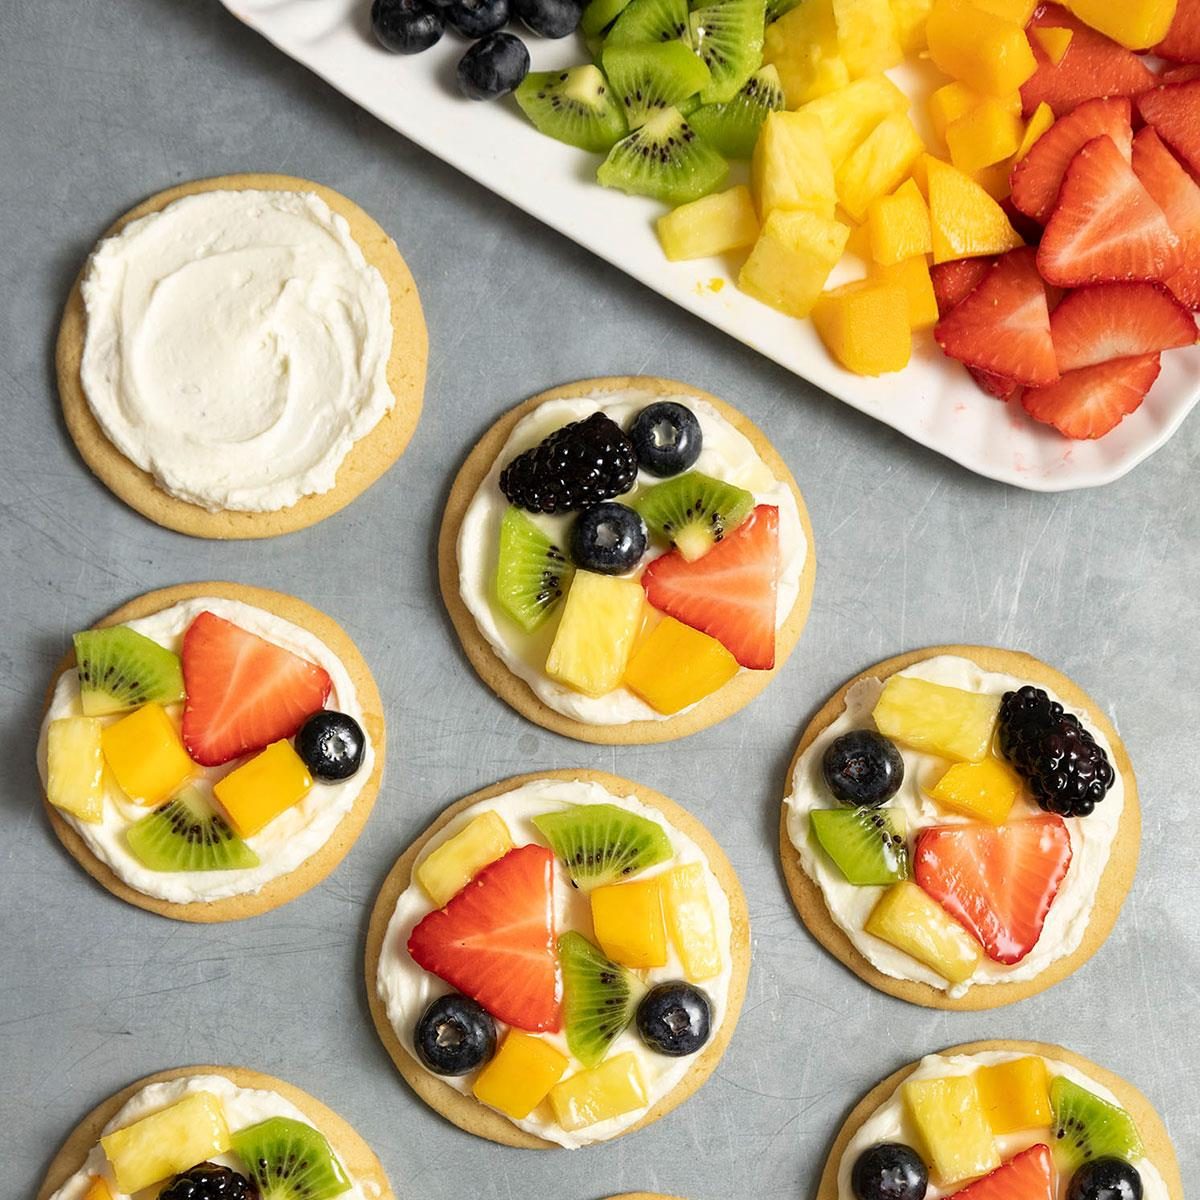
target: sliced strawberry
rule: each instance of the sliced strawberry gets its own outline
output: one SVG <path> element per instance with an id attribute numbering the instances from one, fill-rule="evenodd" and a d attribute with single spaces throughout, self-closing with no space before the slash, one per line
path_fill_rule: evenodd
<path id="1" fill-rule="evenodd" d="M 966 298 L 985 278 L 997 261 L 993 258 L 969 258 L 932 265 L 931 277 L 940 315 L 944 316 Z"/>
<path id="2" fill-rule="evenodd" d="M 1071 839 L 1065 822 L 1058 815 L 1046 815 L 1002 825 L 969 824 L 927 827 L 917 837 L 914 861 L 915 881 L 979 941 L 990 959 L 1010 966 L 1023 960 L 1037 944 L 1048 913 L 1071 863 Z"/>
<path id="3" fill-rule="evenodd" d="M 1021 392 L 1022 388 L 1021 384 L 1009 378 L 973 368 L 968 368 L 969 373 L 980 388 L 990 395 L 1005 402 L 1012 400 Z"/>
<path id="4" fill-rule="evenodd" d="M 323 708 L 331 690 L 331 680 L 325 669 L 206 610 L 196 617 L 184 635 L 181 656 L 186 695 L 182 721 L 182 738 L 191 758 L 202 765 L 216 766 L 295 734 L 307 718 Z"/>
<path id="5" fill-rule="evenodd" d="M 779 563 L 778 508 L 760 504 L 740 526 L 700 559 L 689 563 L 676 551 L 652 561 L 641 578 L 650 604 L 678 620 L 719 640 L 744 668 L 767 671 L 775 666 L 776 596 Z"/>
<path id="6" fill-rule="evenodd" d="M 1179 239 L 1172 231 L 1163 212 L 1134 173 L 1132 166 L 1110 138 L 1105 135 L 1088 143 L 1074 159 L 1066 173 L 1058 200 L 1037 253 L 1037 265 L 1047 283 L 1070 288 L 1088 283 L 1167 279 L 1183 266 Z"/>
<path id="7" fill-rule="evenodd" d="M 1034 145 L 1028 154 L 1013 170 L 1011 178 L 1012 203 L 1019 211 L 1043 224 L 1047 221 L 1056 204 L 1066 171 L 1083 146 L 1097 137 L 1108 135 L 1128 160 L 1132 152 L 1131 104 L 1127 98 L 1089 100 L 1056 122 Z"/>
<path id="8" fill-rule="evenodd" d="M 1059 368 L 1063 373 L 1118 359 L 1155 354 L 1162 351 L 1195 344 L 1198 332 L 1194 318 L 1164 286 L 1156 283 L 1142 282 L 1094 285 L 1070 292 L 1051 316 L 1051 329 Z"/>
<path id="9" fill-rule="evenodd" d="M 530 844 L 516 848 L 484 868 L 441 909 L 429 913 L 412 929 L 407 948 L 416 963 L 482 1005 L 495 1019 L 528 1032 L 557 1032 L 561 1026 L 561 983 L 555 937 L 554 854 L 546 847 Z"/>
<path id="10" fill-rule="evenodd" d="M 1200 310 L 1200 187 L 1163 143 L 1152 127 L 1142 129 L 1134 139 L 1133 164 L 1135 173 L 1164 213 L 1169 224 L 1180 240 L 1184 264 L 1180 271 L 1166 280 L 1166 284 L 1184 305 L 1193 310 Z"/>
<path id="11" fill-rule="evenodd" d="M 1045 288 L 1037 269 L 1035 252 L 1028 247 L 1005 254 L 980 284 L 935 327 L 935 337 L 945 353 L 968 366 L 1026 385 L 1048 384 L 1059 376 L 1050 330 L 1050 321 Z"/>
<path id="12" fill-rule="evenodd" d="M 1003 1165 L 982 1178 L 951 1195 L 947 1200 L 1056 1200 L 1057 1191 L 1051 1150 L 1045 1144 L 1038 1144 L 1022 1152 Z"/>
<path id="13" fill-rule="evenodd" d="M 1058 382 L 1045 387 L 1025 390 L 1021 400 L 1022 406 L 1035 419 L 1054 427 L 1066 437 L 1082 440 L 1102 437 L 1140 406 L 1160 373 L 1160 361 L 1156 354 L 1136 358 L 1122 359 L 1069 372 Z"/>
<path id="14" fill-rule="evenodd" d="M 1039 6 L 1029 24 L 1030 28 L 1044 26 L 1072 29 L 1073 36 L 1065 56 L 1056 67 L 1034 37 L 1029 39 L 1038 65 L 1037 72 L 1020 88 L 1024 112 L 1027 117 L 1043 102 L 1048 103 L 1058 117 L 1062 117 L 1084 102 L 1099 97 L 1134 97 L 1154 87 L 1158 81 L 1143 59 L 1077 19 L 1058 5 L 1045 4 Z"/>
<path id="15" fill-rule="evenodd" d="M 1176 12 L 1166 38 L 1154 49 L 1161 58 L 1173 61 L 1190 64 L 1200 64 L 1200 0 L 1178 0 Z"/>
<path id="16" fill-rule="evenodd" d="M 1138 109 L 1143 119 L 1156 130 L 1162 139 L 1195 175 L 1200 176 L 1200 78 L 1184 82 L 1164 84 L 1138 98 Z"/>
<path id="17" fill-rule="evenodd" d="M 1039 242 L 1043 232 L 1042 226 L 1038 221 L 1019 210 L 1016 206 L 1010 194 L 1004 197 L 1000 202 L 1001 207 L 1013 228 L 1028 244 L 1035 245 Z"/>

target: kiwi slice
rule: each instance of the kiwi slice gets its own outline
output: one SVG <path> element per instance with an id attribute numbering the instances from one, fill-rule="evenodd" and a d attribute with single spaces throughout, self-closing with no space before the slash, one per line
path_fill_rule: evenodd
<path id="1" fill-rule="evenodd" d="M 1050 1097 L 1054 1118 L 1054 1155 L 1060 1172 L 1068 1177 L 1085 1163 L 1103 1157 L 1115 1157 L 1131 1161 L 1143 1156 L 1143 1146 L 1134 1122 L 1127 1112 L 1097 1096 L 1064 1076 L 1058 1076 L 1051 1084 Z"/>
<path id="2" fill-rule="evenodd" d="M 291 1118 L 274 1117 L 231 1134 L 232 1147 L 243 1161 L 247 1176 L 258 1190 L 259 1200 L 326 1200 L 349 1190 L 351 1183 L 324 1136 L 313 1127 Z"/>
<path id="3" fill-rule="evenodd" d="M 712 147 L 693 131 L 677 108 L 669 107 L 650 114 L 644 124 L 615 145 L 597 171 L 597 179 L 604 186 L 618 189 L 630 194 L 649 196 L 674 206 L 694 200 L 716 189 L 728 174 L 728 162 Z"/>
<path id="4" fill-rule="evenodd" d="M 562 71 L 535 72 L 527 75 L 514 93 L 518 104 L 535 127 L 545 135 L 585 150 L 606 153 L 628 130 L 625 117 L 600 69 L 592 64 L 584 64 Z"/>
<path id="5" fill-rule="evenodd" d="M 584 890 L 624 880 L 674 856 L 668 835 L 656 822 L 611 804 L 578 805 L 535 817 L 532 822 L 563 862 L 575 886 Z"/>
<path id="6" fill-rule="evenodd" d="M 754 498 L 751 492 L 693 470 L 653 486 L 637 497 L 633 504 L 651 532 L 668 541 L 690 562 L 700 558 L 744 521 L 754 507 Z"/>
<path id="7" fill-rule="evenodd" d="M 631 0 L 617 18 L 605 40 L 605 46 L 635 45 L 689 39 L 689 17 L 687 0 Z"/>
<path id="8" fill-rule="evenodd" d="M 182 701 L 185 694 L 180 660 L 176 654 L 127 626 L 118 625 L 106 628 L 86 630 L 73 635 L 83 714 L 87 716 L 101 716 L 127 711 L 152 702 L 167 704 Z"/>
<path id="9" fill-rule="evenodd" d="M 766 0 L 765 9 L 765 24 L 769 25 L 804 2 L 804 0 Z"/>
<path id="10" fill-rule="evenodd" d="M 496 581 L 496 594 L 501 608 L 527 632 L 533 632 L 541 625 L 567 592 L 574 569 L 567 556 L 534 522 L 513 505 L 506 512 L 501 523 Z"/>
<path id="11" fill-rule="evenodd" d="M 630 130 L 640 127 L 653 112 L 675 106 L 697 95 L 711 81 L 710 73 L 701 59 L 684 42 L 676 41 L 646 45 L 608 47 L 603 51 L 602 62 L 613 92 L 622 105 Z"/>
<path id="12" fill-rule="evenodd" d="M 702 103 L 723 103 L 732 99 L 761 65 L 764 40 L 764 0 L 716 0 L 716 2 L 693 11 L 689 16 L 692 43 L 709 68 L 713 80 L 701 93 Z"/>
<path id="13" fill-rule="evenodd" d="M 750 159 L 762 125 L 770 112 L 785 109 L 786 101 L 777 70 L 773 65 L 765 65 L 753 75 L 729 102 L 701 106 L 688 116 L 689 125 L 724 156 L 737 159 Z"/>
<path id="14" fill-rule="evenodd" d="M 195 787 L 184 789 L 167 804 L 131 825 L 126 835 L 130 849 L 143 865 L 154 871 L 203 871 L 251 868 L 260 865 L 259 857 L 230 827 Z"/>
<path id="15" fill-rule="evenodd" d="M 811 828 L 818 842 L 850 883 L 859 886 L 883 886 L 910 878 L 910 863 L 906 838 L 907 822 L 902 811 L 888 808 L 873 809 L 818 809 L 810 813 Z"/>
<path id="16" fill-rule="evenodd" d="M 647 988 L 631 971 L 610 960 L 581 934 L 571 931 L 560 936 L 557 944 L 563 979 L 564 1013 L 567 1043 L 572 1054 L 587 1068 L 595 1067 L 602 1061 L 610 1046 L 629 1025 Z"/>
<path id="17" fill-rule="evenodd" d="M 628 5 L 631 0 L 589 0 L 581 15 L 580 30 L 585 39 L 594 37 L 606 31 L 609 27 L 621 14 Z"/>

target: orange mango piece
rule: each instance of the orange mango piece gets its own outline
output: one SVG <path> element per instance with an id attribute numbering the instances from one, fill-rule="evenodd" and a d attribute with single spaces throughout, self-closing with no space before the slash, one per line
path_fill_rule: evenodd
<path id="1" fill-rule="evenodd" d="M 193 774 L 194 766 L 184 747 L 176 727 L 161 705 L 149 703 L 101 730 L 100 739 L 105 762 L 122 791 L 135 803 L 156 807 L 166 802 Z"/>
<path id="2" fill-rule="evenodd" d="M 1032 35 L 1038 43 L 1051 63 L 1056 66 L 1060 64 L 1066 55 L 1074 36 L 1074 31 L 1067 28 L 1047 26 L 1038 26 L 1032 30 Z"/>
<path id="3" fill-rule="evenodd" d="M 635 969 L 661 967 L 667 964 L 666 936 L 659 879 L 655 878 L 599 887 L 589 893 L 594 934 L 605 954 L 616 962 Z"/>
<path id="4" fill-rule="evenodd" d="M 665 617 L 640 642 L 626 669 L 623 684 L 663 715 L 673 714 L 703 699 L 731 680 L 739 669 L 737 661 L 720 642 L 669 617 Z"/>
<path id="5" fill-rule="evenodd" d="M 1020 117 L 999 98 L 987 97 L 979 104 L 949 124 L 945 131 L 945 138 L 954 166 L 969 175 L 1010 158 L 1018 150 L 1024 130 Z"/>
<path id="6" fill-rule="evenodd" d="M 908 303 L 908 318 L 910 329 L 914 332 L 931 328 L 938 322 L 940 316 L 927 258 L 923 254 L 889 266 L 874 266 L 872 276 L 885 284 L 896 285 L 904 289 Z"/>
<path id="7" fill-rule="evenodd" d="M 924 161 L 928 183 L 928 196 L 932 225 L 934 261 L 939 263 L 970 257 L 997 255 L 1024 245 L 1024 241 L 1012 226 L 1000 205 L 980 184 L 952 166 L 928 156 Z"/>
<path id="8" fill-rule="evenodd" d="M 932 233 L 928 207 L 916 183 L 910 178 L 891 195 L 877 198 L 868 208 L 868 223 L 871 259 L 880 266 L 892 265 L 915 256 L 922 256 L 932 252 Z"/>
<path id="9" fill-rule="evenodd" d="M 565 1072 L 569 1064 L 569 1059 L 541 1038 L 514 1029 L 509 1031 L 496 1054 L 476 1078 L 471 1091 L 480 1102 L 504 1113 L 514 1120 L 524 1120 L 543 1101 Z"/>
<path id="10" fill-rule="evenodd" d="M 960 762 L 951 766 L 928 792 L 929 796 L 944 808 L 997 825 L 1004 824 L 1021 790 L 1021 781 L 1009 767 L 997 758 L 989 756 L 977 762 Z"/>
<path id="11" fill-rule="evenodd" d="M 873 376 L 902 370 L 910 361 L 912 346 L 907 293 L 901 285 L 869 280 L 849 284 L 824 294 L 813 310 L 812 320 L 827 349 L 847 369 L 859 375 Z"/>
<path id="12" fill-rule="evenodd" d="M 1037 64 L 1022 24 L 985 12 L 964 0 L 937 0 L 928 19 L 926 31 L 930 55 L 934 63 L 945 73 L 982 93 L 999 96 L 1015 92 L 1035 73 Z"/>
<path id="13" fill-rule="evenodd" d="M 1041 137 L 1053 126 L 1055 119 L 1053 111 L 1049 104 L 1041 102 L 1029 119 L 1022 140 L 1014 157 L 1014 163 L 1022 161 Z"/>
<path id="14" fill-rule="evenodd" d="M 1041 1057 L 1029 1056 L 981 1068 L 975 1075 L 976 1089 L 985 1116 L 996 1136 L 1049 1127 L 1052 1123 L 1053 1115 L 1049 1092 L 1049 1081 L 1045 1062 Z"/>
<path id="15" fill-rule="evenodd" d="M 279 740 L 214 784 L 213 792 L 239 836 L 247 838 L 259 832 L 272 820 L 305 797 L 314 783 L 305 765 L 287 740 Z"/>

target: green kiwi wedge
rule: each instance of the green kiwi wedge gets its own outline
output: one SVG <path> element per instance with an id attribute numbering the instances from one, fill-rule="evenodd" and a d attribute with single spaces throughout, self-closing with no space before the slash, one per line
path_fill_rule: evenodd
<path id="1" fill-rule="evenodd" d="M 728 173 L 729 164 L 717 151 L 695 133 L 677 108 L 671 107 L 653 112 L 641 126 L 615 145 L 597 171 L 597 179 L 602 185 L 632 194 L 648 196 L 674 206 L 700 198 L 719 187 Z"/>
<path id="2" fill-rule="evenodd" d="M 785 108 L 786 100 L 777 70 L 773 65 L 765 65 L 754 73 L 732 100 L 719 104 L 703 105 L 688 115 L 688 122 L 697 133 L 722 154 L 732 159 L 750 159 L 762 125 L 769 113 Z"/>
<path id="3" fill-rule="evenodd" d="M 687 0 L 631 0 L 617 18 L 605 40 L 605 46 L 633 45 L 689 39 L 689 17 Z"/>
<path id="4" fill-rule="evenodd" d="M 690 15 L 691 42 L 710 69 L 712 81 L 701 94 L 702 103 L 722 103 L 732 100 L 762 63 L 764 36 L 764 0 L 715 0 L 715 2 L 692 11 Z"/>
<path id="5" fill-rule="evenodd" d="M 630 129 L 639 128 L 653 112 L 679 105 L 696 95 L 712 80 L 709 71 L 702 60 L 683 42 L 677 41 L 633 46 L 614 46 L 605 48 L 602 54 L 602 63 L 613 93 L 622 106 Z"/>
<path id="6" fill-rule="evenodd" d="M 651 532 L 674 546 L 687 561 L 696 561 L 741 524 L 754 508 L 754 497 L 750 492 L 696 471 L 691 471 L 651 487 L 636 498 L 632 506 L 642 517 Z"/>
<path id="7" fill-rule="evenodd" d="M 575 886 L 584 890 L 622 881 L 670 858 L 674 855 L 668 835 L 656 822 L 611 804 L 578 805 L 535 817 L 533 823 L 565 866 Z"/>
<path id="8" fill-rule="evenodd" d="M 532 633 L 545 621 L 567 592 L 574 570 L 568 556 L 524 513 L 512 505 L 506 512 L 501 522 L 497 571 L 495 584 L 496 596 L 501 608 L 527 632 Z"/>
<path id="9" fill-rule="evenodd" d="M 1132 1161 L 1144 1155 L 1142 1142 L 1132 1118 L 1122 1109 L 1102 1099 L 1064 1076 L 1058 1076 L 1051 1084 L 1050 1097 L 1054 1118 L 1053 1150 L 1058 1169 L 1067 1178 L 1085 1163 L 1101 1157 L 1115 1157 Z"/>
<path id="10" fill-rule="evenodd" d="M 204 871 L 253 868 L 260 864 L 259 857 L 230 827 L 196 788 L 188 786 L 165 805 L 133 824 L 126 833 L 128 846 L 143 865 L 154 871 Z"/>
<path id="11" fill-rule="evenodd" d="M 233 1150 L 243 1161 L 246 1175 L 258 1191 L 258 1200 L 327 1200 L 350 1189 L 351 1183 L 323 1135 L 313 1127 L 291 1118 L 274 1117 L 231 1134 Z"/>
<path id="12" fill-rule="evenodd" d="M 176 654 L 127 626 L 118 625 L 106 628 L 86 630 L 73 635 L 83 714 L 87 716 L 102 716 L 131 710 L 152 702 L 167 704 L 183 701 L 185 693 L 180 660 Z"/>
<path id="13" fill-rule="evenodd" d="M 626 119 L 601 70 L 593 64 L 583 64 L 563 71 L 534 72 L 528 75 L 513 93 L 518 104 L 535 127 L 543 134 L 587 151 L 606 153 L 628 130 Z"/>
<path id="14" fill-rule="evenodd" d="M 910 878 L 910 863 L 906 838 L 907 824 L 902 810 L 886 809 L 856 809 L 820 809 L 810 812 L 810 824 L 815 838 L 850 883 L 859 886 L 884 886 Z"/>
<path id="15" fill-rule="evenodd" d="M 620 15 L 629 4 L 631 0 L 589 0 L 581 15 L 580 30 L 585 39 L 592 38 L 604 33 Z"/>
<path id="16" fill-rule="evenodd" d="M 765 24 L 769 25 L 804 2 L 806 0 L 767 0 L 765 7 Z"/>
<path id="17" fill-rule="evenodd" d="M 632 972 L 610 960 L 581 934 L 571 931 L 561 935 L 557 943 L 563 981 L 564 1019 L 568 1048 L 586 1069 L 595 1067 L 602 1061 L 611 1045 L 629 1025 L 647 988 Z"/>

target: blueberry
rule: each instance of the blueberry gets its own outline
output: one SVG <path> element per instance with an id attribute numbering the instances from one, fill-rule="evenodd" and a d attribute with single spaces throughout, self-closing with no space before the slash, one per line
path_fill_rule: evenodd
<path id="1" fill-rule="evenodd" d="M 314 778 L 325 781 L 340 781 L 353 776 L 361 766 L 365 747 L 364 733 L 358 722 L 348 715 L 330 710 L 322 710 L 309 717 L 297 733 L 295 744 L 296 751 Z"/>
<path id="2" fill-rule="evenodd" d="M 443 10 L 447 22 L 462 35 L 469 38 L 479 38 L 501 29 L 507 24 L 510 14 L 509 0 L 450 0 Z"/>
<path id="3" fill-rule="evenodd" d="M 832 793 L 841 803 L 858 807 L 871 808 L 880 806 L 897 792 L 904 778 L 904 763 L 899 751 L 889 739 L 872 730 L 854 730 L 839 737 L 826 749 L 822 762 L 823 776 Z"/>
<path id="4" fill-rule="evenodd" d="M 706 1044 L 710 1037 L 711 1005 L 704 991 L 685 983 L 662 983 L 650 990 L 639 1003 L 636 1016 L 637 1027 L 642 1040 L 652 1049 L 664 1055 L 678 1057 L 694 1054 Z"/>
<path id="5" fill-rule="evenodd" d="M 512 0 L 513 13 L 534 33 L 545 38 L 563 38 L 578 29 L 583 7 L 575 0 Z"/>
<path id="6" fill-rule="evenodd" d="M 669 477 L 689 469 L 696 461 L 701 453 L 703 438 L 699 421 L 691 410 L 678 403 L 666 401 L 652 404 L 639 412 L 632 425 L 629 435 L 634 445 L 640 467 L 656 477 Z"/>
<path id="7" fill-rule="evenodd" d="M 872 1147 L 862 1153 L 853 1166 L 851 1177 L 851 1188 L 857 1200 L 923 1200 L 928 1186 L 928 1170 L 919 1156 L 908 1146 L 895 1143 L 883 1143 Z"/>
<path id="8" fill-rule="evenodd" d="M 508 33 L 493 33 L 477 42 L 466 53 L 457 66 L 457 79 L 460 90 L 470 99 L 483 100 L 501 96 L 515 89 L 528 73 L 530 62 L 528 50 L 518 37 Z"/>
<path id="9" fill-rule="evenodd" d="M 1086 1163 L 1077 1170 L 1070 1183 L 1067 1193 L 1067 1200 L 1140 1200 L 1144 1192 L 1139 1171 L 1129 1163 L 1116 1157 L 1102 1157 Z"/>
<path id="10" fill-rule="evenodd" d="M 647 536 L 645 524 L 641 516 L 631 508 L 617 502 L 602 502 L 583 511 L 576 519 L 571 532 L 570 553 L 576 566 L 601 574 L 616 575 L 631 571 L 637 564 L 646 550 Z"/>
<path id="11" fill-rule="evenodd" d="M 419 53 L 433 46 L 444 33 L 445 23 L 441 14 L 422 0 L 372 0 L 371 23 L 377 40 L 389 51 L 407 54 Z"/>
<path id="12" fill-rule="evenodd" d="M 496 1027 L 492 1016 L 476 1001 L 456 993 L 449 993 L 433 1001 L 417 1023 L 414 1035 L 414 1047 L 423 1064 L 436 1074 L 446 1076 L 461 1076 L 471 1073 L 492 1058 L 496 1047 Z"/>

